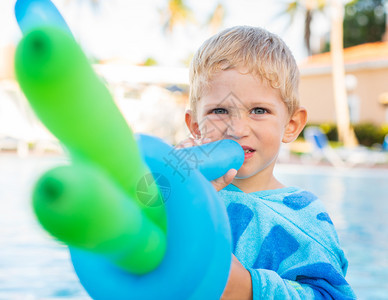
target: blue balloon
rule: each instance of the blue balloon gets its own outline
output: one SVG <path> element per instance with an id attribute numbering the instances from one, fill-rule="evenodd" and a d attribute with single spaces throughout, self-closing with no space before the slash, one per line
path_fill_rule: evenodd
<path id="1" fill-rule="evenodd" d="M 231 261 L 231 236 L 228 218 L 225 207 L 209 180 L 223 176 L 230 168 L 239 169 L 244 161 L 244 152 L 239 144 L 231 140 L 223 140 L 187 149 L 176 149 L 157 138 L 145 135 L 138 135 L 138 142 L 144 161 L 148 166 L 164 198 L 167 215 L 167 249 L 164 259 L 156 269 L 144 275 L 135 275 L 124 271 L 102 255 L 71 247 L 70 252 L 75 270 L 82 284 L 93 299 L 189 299 L 196 300 L 220 298 L 227 282 Z M 54 5 L 48 0 L 18 0 L 15 6 L 16 17 L 23 34 L 41 26 L 58 27 L 71 34 L 70 29 Z"/>
<path id="2" fill-rule="evenodd" d="M 57 27 L 68 33 L 72 36 L 71 30 L 69 28 L 66 22 L 55 6 L 51 1 L 47 0 L 18 0 L 15 5 L 15 13 L 16 19 L 21 30 L 24 35 L 34 29 L 38 27 L 45 26 Z"/>
<path id="3" fill-rule="evenodd" d="M 225 207 L 209 181 L 196 169 L 186 165 L 178 158 L 173 158 L 183 150 L 176 150 L 158 138 L 145 135 L 138 135 L 138 143 L 143 157 L 152 172 L 157 183 L 164 197 L 168 220 L 167 251 L 161 264 L 153 271 L 140 277 L 121 270 L 102 256 L 70 247 L 70 252 L 75 270 L 82 284 L 93 299 L 219 299 L 226 285 L 231 261 L 231 237 L 228 218 Z M 223 174 L 232 168 L 239 169 L 245 156 L 240 144 L 230 140 L 223 140 L 215 144 L 208 144 L 194 149 L 196 154 L 203 153 L 202 171 L 209 174 Z M 210 149 L 216 146 L 210 153 L 200 150 L 204 148 Z M 228 153 L 228 157 L 218 155 L 223 152 Z"/>
<path id="4" fill-rule="evenodd" d="M 177 150 L 169 156 L 175 156 L 184 158 L 185 167 L 196 168 L 210 181 L 218 178 L 224 175 L 226 171 L 232 168 L 232 165 L 223 166 L 223 164 L 228 163 L 233 156 L 233 165 L 238 167 L 234 169 L 240 168 L 244 161 L 244 152 L 240 146 L 236 146 L 236 141 L 225 139 L 206 144 L 204 145 L 187 148 Z"/>

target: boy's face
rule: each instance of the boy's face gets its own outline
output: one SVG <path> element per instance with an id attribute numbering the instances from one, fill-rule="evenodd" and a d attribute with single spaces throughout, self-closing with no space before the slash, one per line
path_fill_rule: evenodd
<path id="1" fill-rule="evenodd" d="M 208 138 L 212 141 L 223 139 L 231 139 L 237 141 L 245 151 L 245 160 L 243 166 L 238 170 L 237 178 L 248 178 L 266 169 L 272 170 L 282 142 L 289 142 L 298 136 L 301 129 L 295 134 L 290 137 L 290 125 L 294 129 L 292 120 L 289 116 L 287 107 L 281 98 L 279 91 L 275 89 L 251 74 L 242 74 L 235 69 L 218 72 L 212 79 L 209 86 L 197 104 L 197 112 L 195 117 L 189 110 L 186 115 L 186 122 L 192 134 L 197 138 Z"/>

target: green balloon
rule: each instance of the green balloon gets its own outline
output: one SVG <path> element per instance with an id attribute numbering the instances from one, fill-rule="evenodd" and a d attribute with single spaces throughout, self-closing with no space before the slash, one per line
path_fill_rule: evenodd
<path id="1" fill-rule="evenodd" d="M 163 258 L 166 250 L 166 241 L 164 232 L 146 217 L 143 212 L 135 202 L 129 200 L 127 195 L 100 169 L 94 166 L 85 164 L 74 164 L 74 165 L 58 167 L 47 172 L 37 183 L 33 196 L 33 206 L 40 222 L 49 232 L 66 244 L 99 253 L 123 269 L 135 274 L 144 274 L 156 268 Z"/>
<path id="2" fill-rule="evenodd" d="M 15 58 L 15 67 L 18 80 L 23 91 L 37 115 L 51 132 L 66 146 L 74 160 L 89 161 L 95 163 L 106 171 L 111 177 L 127 194 L 129 199 L 135 199 L 147 216 L 166 232 L 166 214 L 161 195 L 156 185 L 149 186 L 149 194 L 152 200 L 139 198 L 136 188 L 140 180 L 145 176 L 149 176 L 150 171 L 141 158 L 139 151 L 132 132 L 113 100 L 108 90 L 100 78 L 96 75 L 83 52 L 71 36 L 56 28 L 42 27 L 31 32 L 24 37 L 18 46 Z"/>

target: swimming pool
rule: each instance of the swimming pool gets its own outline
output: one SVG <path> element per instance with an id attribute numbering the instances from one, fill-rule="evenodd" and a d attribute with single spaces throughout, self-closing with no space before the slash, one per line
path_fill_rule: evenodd
<path id="1" fill-rule="evenodd" d="M 30 194 L 35 181 L 42 172 L 52 166 L 65 163 L 66 159 L 53 156 L 21 158 L 2 154 L 0 158 L 0 300 L 71 299 L 90 299 L 79 283 L 71 265 L 66 247 L 52 240 L 36 221 L 30 207 Z M 286 185 L 295 185 L 311 190 L 323 200 L 339 233 L 341 243 L 348 258 L 349 264 L 347 279 L 354 289 L 359 299 L 388 299 L 388 170 L 363 170 L 359 169 L 337 170 L 327 167 L 311 167 L 295 165 L 280 165 L 275 172 Z"/>
<path id="2" fill-rule="evenodd" d="M 349 261 L 348 272 L 346 278 L 355 291 L 358 299 L 388 299 L 388 170 L 364 169 L 351 169 L 337 170 L 330 167 L 280 166 L 277 170 L 278 178 L 287 185 L 296 185 L 314 192 L 324 203 L 336 227 L 341 244 Z"/>

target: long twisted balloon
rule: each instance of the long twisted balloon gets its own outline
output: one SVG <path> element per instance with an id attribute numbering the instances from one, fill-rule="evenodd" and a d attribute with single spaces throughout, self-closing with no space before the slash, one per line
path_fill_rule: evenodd
<path id="1" fill-rule="evenodd" d="M 18 21 L 25 35 L 18 47 L 15 59 L 16 74 L 21 87 L 38 116 L 51 131 L 68 149 L 73 159 L 72 165 L 59 167 L 49 171 L 38 181 L 33 197 L 34 208 L 40 222 L 53 235 L 69 245 L 74 267 L 82 283 L 91 296 L 96 299 L 219 299 L 226 283 L 231 258 L 230 233 L 225 209 L 208 181 L 222 175 L 231 168 L 239 169 L 245 157 L 242 148 L 235 142 L 226 140 L 187 150 L 176 150 L 157 138 L 142 135 L 136 140 L 105 86 L 96 75 L 67 27 L 61 28 L 54 19 L 63 19 L 49 0 L 19 0 L 16 6 L 16 15 L 23 15 L 17 11 L 22 10 L 29 23 L 19 16 Z M 193 159 L 172 166 L 176 158 L 188 156 Z M 42 18 L 45 11 L 49 17 Z"/>

